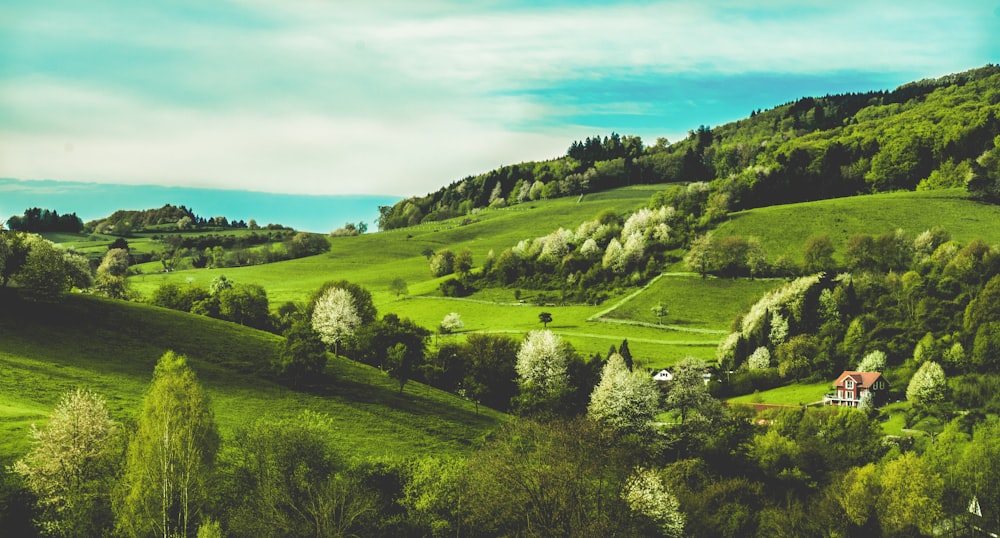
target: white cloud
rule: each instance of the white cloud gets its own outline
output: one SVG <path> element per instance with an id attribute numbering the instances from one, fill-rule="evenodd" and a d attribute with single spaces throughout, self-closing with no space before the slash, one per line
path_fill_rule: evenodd
<path id="1" fill-rule="evenodd" d="M 738 3 L 704 5 L 693 1 L 539 8 L 479 7 L 447 2 L 345 2 L 247 0 L 238 5 L 246 17 L 185 18 L 183 10 L 164 15 L 151 5 L 137 4 L 91 13 L 65 6 L 44 16 L 8 18 L 0 30 L 17 30 L 53 50 L 38 52 L 26 45 L 0 53 L 0 57 L 46 59 L 34 74 L 0 79 L 0 176 L 235 187 L 293 192 L 417 194 L 502 164 L 559 155 L 572 139 L 594 133 L 578 117 L 643 113 L 646 105 L 629 101 L 560 103 L 546 94 L 547 89 L 572 87 L 572 80 L 599 80 L 620 72 L 639 78 L 679 73 L 704 75 L 755 72 L 815 73 L 841 70 L 913 72 L 937 75 L 986 63 L 975 55 L 989 35 L 987 24 L 952 2 L 898 7 L 882 2 L 813 3 L 773 2 L 749 11 Z M 90 58 L 92 70 L 57 64 L 60 53 L 95 44 L 114 46 L 117 56 Z M 524 132 L 524 125 L 554 125 L 541 131 Z"/>

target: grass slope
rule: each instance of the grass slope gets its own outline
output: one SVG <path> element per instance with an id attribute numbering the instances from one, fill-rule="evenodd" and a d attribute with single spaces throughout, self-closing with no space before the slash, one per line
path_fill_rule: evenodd
<path id="1" fill-rule="evenodd" d="M 901 229 L 915 236 L 931 227 L 939 226 L 949 231 L 956 240 L 965 243 L 978 237 L 990 244 L 1000 244 L 1000 206 L 979 203 L 969 200 L 964 189 L 942 190 L 877 194 L 761 208 L 733 213 L 727 221 L 719 225 L 715 233 L 721 238 L 732 235 L 759 237 L 772 262 L 783 254 L 801 262 L 804 244 L 811 235 L 829 234 L 837 250 L 835 258 L 842 262 L 846 239 L 857 233 L 876 235 Z"/>
<path id="2" fill-rule="evenodd" d="M 323 393 L 296 391 L 268 380 L 258 374 L 279 349 L 280 337 L 217 320 L 136 304 L 71 294 L 62 304 L 46 305 L 22 302 L 11 290 L 0 290 L 0 433 L 0 458 L 25 452 L 29 423 L 43 421 L 63 392 L 82 386 L 106 396 L 115 418 L 126 419 L 137 415 L 157 359 L 169 348 L 189 356 L 191 365 L 211 396 L 216 417 L 224 435 L 243 423 L 261 416 L 293 416 L 306 408 L 330 414 L 341 428 L 338 441 L 345 454 L 398 455 L 463 452 L 494 428 L 503 415 L 484 408 L 477 416 L 473 404 L 454 396 L 413 382 L 400 394 L 396 384 L 379 370 L 342 359 L 332 360 L 329 369 L 335 380 Z"/>
<path id="3" fill-rule="evenodd" d="M 143 275 L 132 279 L 134 289 L 147 296 L 164 280 L 182 284 L 189 281 L 207 286 L 220 273 L 237 282 L 250 282 L 263 285 L 273 306 L 288 301 L 303 301 L 325 281 L 344 279 L 363 285 L 371 291 L 377 304 L 388 302 L 395 298 L 388 290 L 389 283 L 397 276 L 407 280 L 411 296 L 433 292 L 441 280 L 431 278 L 427 260 L 421 253 L 426 248 L 437 250 L 448 248 L 455 252 L 469 247 L 478 266 L 492 249 L 497 252 L 515 245 L 521 240 L 545 235 L 561 227 L 574 229 L 583 221 L 593 219 L 601 210 L 609 209 L 625 214 L 646 205 L 653 194 L 663 188 L 655 185 L 643 185 L 587 195 L 582 199 L 575 197 L 519 204 L 508 208 L 483 210 L 470 217 L 474 222 L 462 225 L 463 218 L 424 224 L 408 228 L 358 236 L 333 238 L 331 251 L 323 255 L 252 267 L 178 271 L 173 273 Z"/>

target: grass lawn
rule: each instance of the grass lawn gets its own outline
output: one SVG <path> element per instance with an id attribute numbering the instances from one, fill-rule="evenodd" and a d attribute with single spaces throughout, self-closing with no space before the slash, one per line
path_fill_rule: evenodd
<path id="1" fill-rule="evenodd" d="M 0 309 L 0 372 L 0 459 L 25 452 L 29 423 L 43 420 L 63 393 L 81 386 L 105 396 L 117 420 L 137 416 L 157 359 L 169 348 L 188 356 L 197 376 L 209 393 L 220 428 L 225 436 L 241 424 L 262 416 L 293 416 L 306 408 L 331 415 L 341 430 L 337 441 L 344 454 L 405 455 L 464 453 L 491 431 L 504 415 L 482 407 L 477 415 L 473 404 L 456 396 L 415 383 L 409 383 L 400 395 L 397 384 L 380 371 L 345 359 L 333 359 L 327 369 L 334 382 L 320 390 L 295 391 L 260 375 L 281 344 L 280 337 L 217 320 L 141 305 L 73 295 L 54 305 L 23 303 L 8 289 L 0 296 L 6 308 Z"/>
<path id="2" fill-rule="evenodd" d="M 763 403 L 775 405 L 782 405 L 797 406 L 810 404 L 822 400 L 823 396 L 831 391 L 832 380 L 805 384 L 792 384 L 752 394 L 745 395 L 729 399 L 730 403 Z"/>
<path id="3" fill-rule="evenodd" d="M 911 404 L 905 401 L 885 405 L 880 410 L 882 416 L 887 417 L 882 423 L 882 430 L 887 435 L 901 436 L 905 435 L 903 431 L 905 427 L 905 412 L 910 408 Z"/>

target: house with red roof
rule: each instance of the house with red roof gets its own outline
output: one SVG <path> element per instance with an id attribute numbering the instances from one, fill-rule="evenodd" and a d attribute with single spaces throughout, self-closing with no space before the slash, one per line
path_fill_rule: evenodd
<path id="1" fill-rule="evenodd" d="M 880 372 L 844 371 L 833 383 L 835 393 L 824 395 L 824 404 L 857 407 L 866 393 L 871 393 L 872 405 L 877 406 L 885 402 L 888 395 L 889 385 Z"/>

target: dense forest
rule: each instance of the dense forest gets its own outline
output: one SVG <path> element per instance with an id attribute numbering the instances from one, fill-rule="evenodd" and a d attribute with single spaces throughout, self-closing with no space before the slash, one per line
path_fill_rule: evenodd
<path id="1" fill-rule="evenodd" d="M 543 162 L 524 162 L 465 178 L 426 196 L 410 198 L 381 208 L 380 229 L 390 229 L 465 215 L 478 208 L 507 206 L 545 198 L 579 195 L 632 184 L 705 182 L 709 185 L 694 217 L 775 204 L 905 189 L 969 186 L 979 197 L 998 199 L 998 178 L 990 163 L 997 159 L 994 138 L 1000 131 L 1000 67 L 989 65 L 967 72 L 906 84 L 894 90 L 808 97 L 767 110 L 754 112 L 748 118 L 713 128 L 703 126 L 690 132 L 688 138 L 671 144 L 663 138 L 648 146 L 636 136 L 596 136 L 571 143 L 566 156 Z"/>

